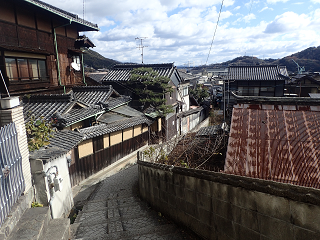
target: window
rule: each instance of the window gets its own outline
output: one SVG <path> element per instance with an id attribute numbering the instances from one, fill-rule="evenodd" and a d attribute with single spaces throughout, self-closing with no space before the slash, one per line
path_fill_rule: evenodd
<path id="1" fill-rule="evenodd" d="M 186 88 L 183 88 L 182 92 L 183 96 L 187 96 L 188 94 L 188 87 L 184 87 Z"/>
<path id="2" fill-rule="evenodd" d="M 39 59 L 20 58 L 10 57 L 6 57 L 5 60 L 7 75 L 10 81 L 49 81 L 49 79 L 47 73 L 46 64 L 45 60 Z"/>
<path id="3" fill-rule="evenodd" d="M 259 87 L 238 87 L 238 92 L 240 96 L 258 96 L 259 94 Z"/>

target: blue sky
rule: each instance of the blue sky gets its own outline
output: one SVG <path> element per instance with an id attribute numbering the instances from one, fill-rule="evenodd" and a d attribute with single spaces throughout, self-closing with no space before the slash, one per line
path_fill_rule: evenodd
<path id="1" fill-rule="evenodd" d="M 96 44 L 95 50 L 105 57 L 124 62 L 132 62 L 141 63 L 141 51 L 138 47 L 140 42 L 134 39 L 138 37 L 147 37 L 143 42 L 144 47 L 144 63 L 164 63 L 173 62 L 177 65 L 189 64 L 194 65 L 217 63 L 227 61 L 239 56 L 247 55 L 262 58 L 280 58 L 308 48 L 320 45 L 320 0 L 251 0 L 246 1 L 224 0 L 219 23 L 210 53 L 209 52 L 222 2 L 217 0 L 120 0 L 116 1 L 94 0 L 42 0 L 48 3 L 83 17 L 83 1 L 84 5 L 85 19 L 97 24 L 100 28 L 100 32 L 88 32 L 84 33 Z"/>

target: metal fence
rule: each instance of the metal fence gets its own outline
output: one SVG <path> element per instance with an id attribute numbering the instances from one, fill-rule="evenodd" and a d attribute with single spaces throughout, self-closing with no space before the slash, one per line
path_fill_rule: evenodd
<path id="1" fill-rule="evenodd" d="M 16 128 L 14 122 L 1 128 L 0 129 L 0 227 L 8 215 L 12 207 L 16 202 L 21 194 L 25 190 L 25 185 L 22 170 L 22 158 L 19 149 Z"/>

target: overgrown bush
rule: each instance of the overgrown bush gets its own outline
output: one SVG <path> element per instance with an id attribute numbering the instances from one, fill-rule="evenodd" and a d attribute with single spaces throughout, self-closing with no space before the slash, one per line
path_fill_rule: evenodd
<path id="1" fill-rule="evenodd" d="M 42 116 L 38 119 L 35 118 L 34 115 L 31 115 L 30 119 L 26 124 L 26 130 L 28 143 L 28 147 L 30 152 L 37 150 L 44 146 L 50 144 L 49 140 L 51 136 L 52 137 L 51 133 L 54 131 L 52 126 L 52 122 L 50 122 L 46 121 Z"/>

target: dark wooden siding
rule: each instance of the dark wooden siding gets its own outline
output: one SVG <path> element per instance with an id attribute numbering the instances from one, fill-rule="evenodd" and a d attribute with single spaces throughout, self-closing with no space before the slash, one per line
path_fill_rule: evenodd
<path id="1" fill-rule="evenodd" d="M 41 54 L 47 56 L 47 72 L 49 76 L 50 82 L 44 83 L 36 81 L 14 82 L 9 82 L 5 67 L 0 67 L 7 85 L 11 94 L 15 95 L 34 92 L 41 93 L 41 88 L 45 94 L 46 92 L 57 93 L 64 89 L 58 83 L 55 47 L 54 46 L 54 36 L 52 27 L 62 25 L 56 20 L 54 15 L 45 15 L 31 6 L 25 9 L 24 5 L 5 3 L 8 1 L 0 0 L 1 6 L 4 6 L 5 10 L 0 10 L 0 30 L 1 34 L 0 39 L 0 50 L 27 53 Z M 72 60 L 72 55 L 77 55 L 79 54 L 71 51 L 75 49 L 75 41 L 78 36 L 78 32 L 75 26 L 71 25 L 69 26 L 56 28 L 57 36 L 57 42 L 59 54 L 61 77 L 61 83 L 67 87 L 74 85 L 82 85 L 82 71 L 77 72 L 70 68 Z M 4 66 L 4 57 L 3 55 L 0 64 Z M 1 84 L 1 92 L 4 89 Z M 66 28 L 68 28 L 68 35 Z"/>
<path id="2" fill-rule="evenodd" d="M 176 118 L 177 120 L 176 114 L 175 114 L 166 120 L 167 132 L 166 137 L 167 135 L 167 140 L 169 140 L 173 138 L 177 133 L 177 123 Z"/>

